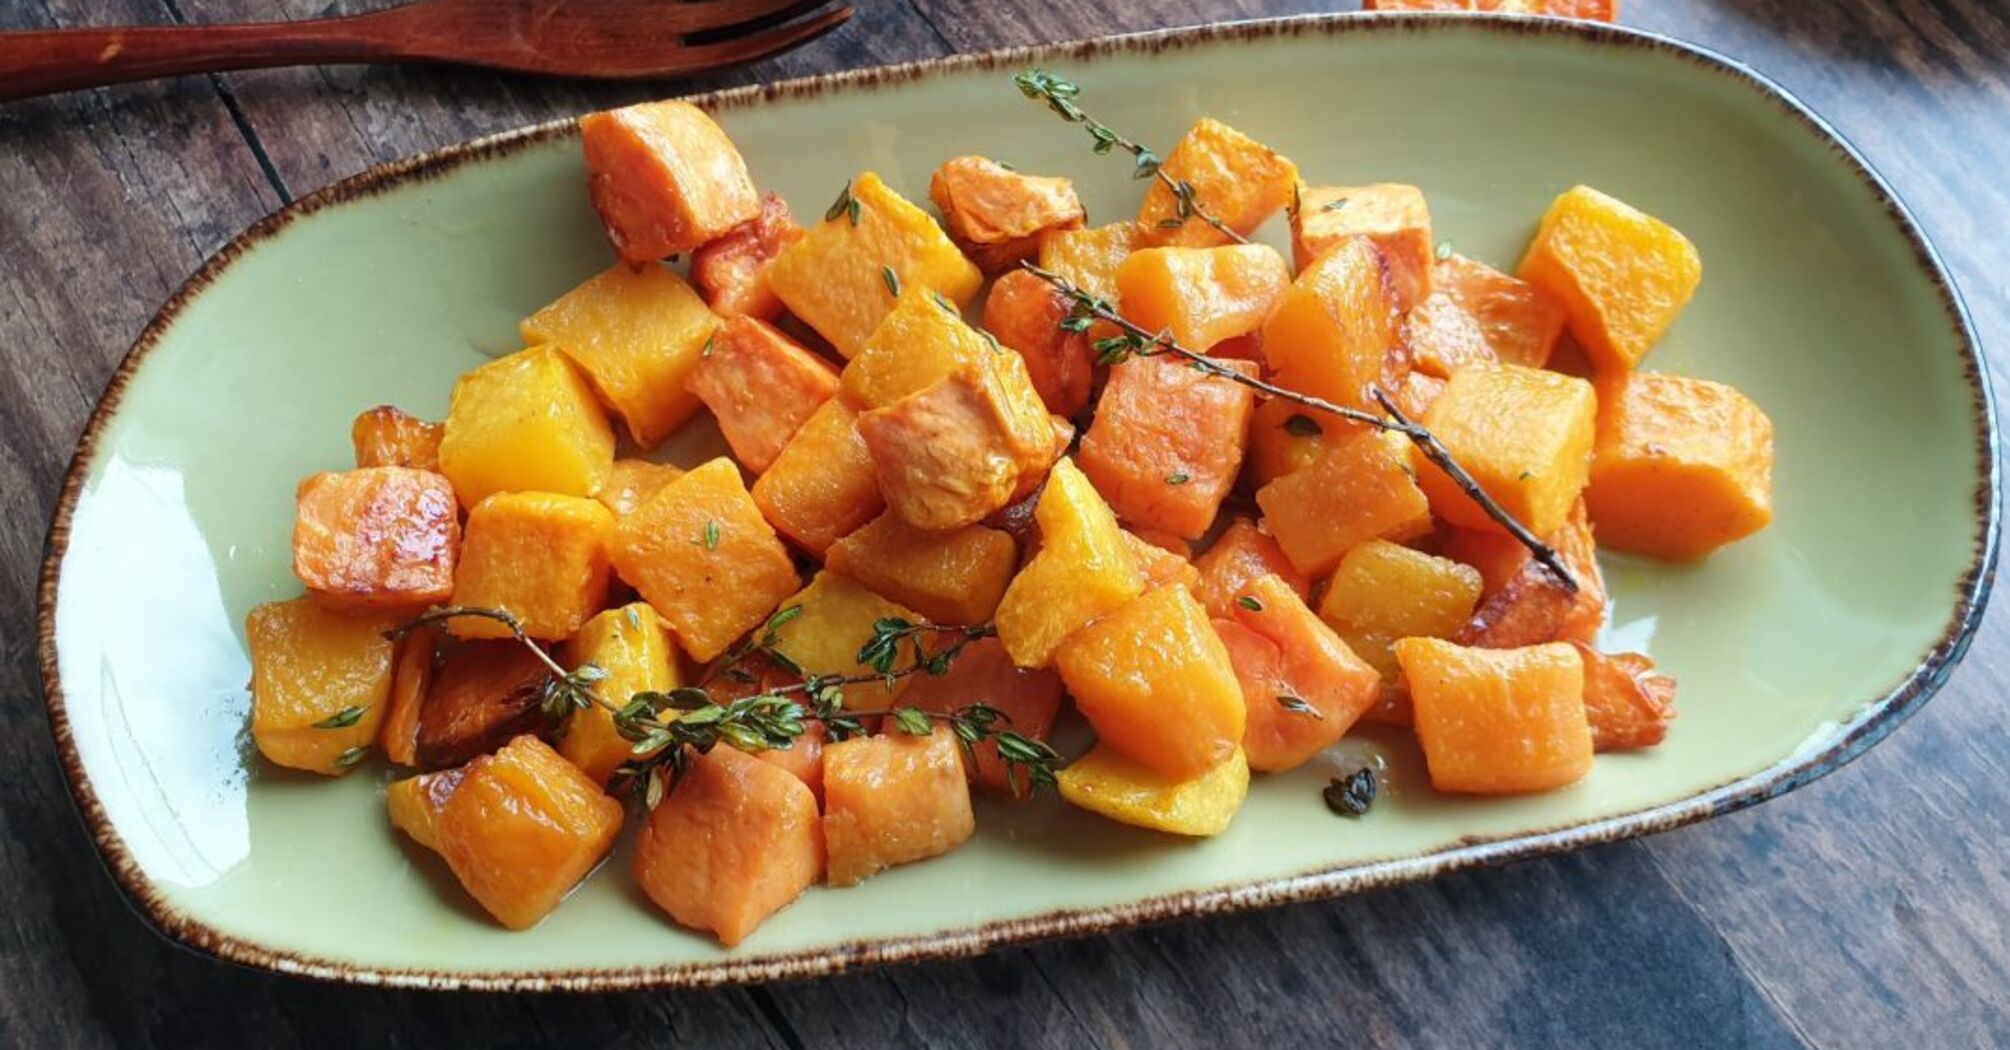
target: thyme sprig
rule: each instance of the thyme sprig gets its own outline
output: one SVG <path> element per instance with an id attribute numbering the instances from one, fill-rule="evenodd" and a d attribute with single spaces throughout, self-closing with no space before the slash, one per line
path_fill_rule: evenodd
<path id="1" fill-rule="evenodd" d="M 1098 364 L 1115 364 L 1133 356 L 1149 357 L 1170 354 L 1188 360 L 1194 368 L 1254 389 L 1262 396 L 1284 400 L 1358 423 L 1405 436 L 1487 514 L 1531 552 L 1533 556 L 1570 594 L 1579 591 L 1574 574 L 1564 565 L 1558 553 L 1495 501 L 1427 428 L 1408 417 L 1384 391 L 1372 385 L 1368 392 L 1387 414 L 1378 414 L 1324 400 L 1253 377 L 1179 344 L 1168 331 L 1153 332 L 1125 319 L 1109 301 L 1086 291 L 1062 275 L 1027 261 L 1020 265 L 1059 291 L 1069 302 L 1069 312 L 1058 324 L 1069 332 L 1087 332 L 1097 320 L 1117 326 L 1119 333 L 1093 341 Z"/>

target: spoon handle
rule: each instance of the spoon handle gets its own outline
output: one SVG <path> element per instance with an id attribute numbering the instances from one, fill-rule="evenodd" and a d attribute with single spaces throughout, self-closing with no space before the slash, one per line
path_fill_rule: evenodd
<path id="1" fill-rule="evenodd" d="M 0 102 L 71 90 L 175 75 L 315 63 L 325 64 L 399 61 L 414 58 L 399 51 L 396 34 L 385 31 L 402 10 L 396 8 L 360 16 L 288 22 L 185 26 L 101 28 L 0 32 Z"/>

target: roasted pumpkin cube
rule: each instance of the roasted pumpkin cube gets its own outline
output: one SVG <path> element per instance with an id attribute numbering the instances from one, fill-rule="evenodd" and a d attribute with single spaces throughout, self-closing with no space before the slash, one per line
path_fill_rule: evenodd
<path id="1" fill-rule="evenodd" d="M 462 375 L 454 387 L 439 453 L 440 471 L 449 479 L 463 506 L 470 507 L 496 492 L 535 491 L 593 497 L 606 482 L 613 460 L 615 437 L 590 387 L 560 350 L 549 346 L 529 349 L 491 362 Z"/>
<path id="2" fill-rule="evenodd" d="M 774 260 L 769 269 L 769 284 L 787 308 L 814 328 L 847 358 L 854 357 L 897 299 L 901 289 L 931 290 L 962 307 L 978 292 L 983 276 L 926 212 L 890 188 L 869 170 L 855 178 L 829 216 Z"/>
<path id="3" fill-rule="evenodd" d="M 1367 237 L 1381 250 L 1388 267 L 1391 288 L 1398 310 L 1409 310 L 1433 293 L 1436 249 L 1429 210 L 1423 192 L 1416 186 L 1404 184 L 1374 184 L 1362 186 L 1301 186 L 1292 218 L 1292 245 L 1295 266 L 1301 271 L 1342 242 L 1355 237 Z"/>
<path id="4" fill-rule="evenodd" d="M 792 559 L 743 485 L 737 466 L 722 456 L 699 466 L 666 486 L 639 509 L 619 520 L 609 547 L 614 570 L 653 606 L 686 652 L 697 662 L 710 661 L 763 619 L 776 604 L 801 586 Z"/>
<path id="5" fill-rule="evenodd" d="M 416 765 L 433 770 L 459 765 L 500 747 L 519 735 L 545 733 L 553 724 L 542 706 L 551 675 L 537 654 L 513 640 L 470 642 L 453 646 L 439 663 L 422 702 L 415 743 Z"/>
<path id="6" fill-rule="evenodd" d="M 1071 310 L 1065 297 L 1045 281 L 1028 271 L 1014 270 L 1001 275 L 992 286 L 984 305 L 983 327 L 1024 360 L 1030 380 L 1049 412 L 1064 418 L 1074 418 L 1088 405 L 1094 375 L 1094 357 L 1088 333 L 1063 330 L 1060 326 Z"/>
<path id="7" fill-rule="evenodd" d="M 1431 532 L 1431 507 L 1411 471 L 1408 446 L 1399 435 L 1370 431 L 1346 438 L 1309 466 L 1265 485 L 1255 496 L 1270 529 L 1292 564 L 1309 578 L 1329 574 L 1348 550 L 1374 538 L 1404 541 Z"/>
<path id="8" fill-rule="evenodd" d="M 463 768 L 455 768 L 415 776 L 391 782 L 386 787 L 386 800 L 389 819 L 394 827 L 404 832 L 418 844 L 430 850 L 439 850 L 437 827 L 440 812 L 466 774 Z"/>
<path id="9" fill-rule="evenodd" d="M 1049 463 L 1056 452 L 1054 427 L 1036 396 L 1012 396 L 995 368 L 969 364 L 920 391 L 860 415 L 857 427 L 870 455 L 878 487 L 891 511 L 909 524 L 924 530 L 947 531 L 975 524 L 1014 501 L 1027 472 Z"/>
<path id="10" fill-rule="evenodd" d="M 1273 214 L 1289 205 L 1298 182 L 1297 168 L 1290 160 L 1218 120 L 1204 117 L 1189 129 L 1165 157 L 1160 170 L 1166 178 L 1152 182 L 1137 218 L 1156 244 L 1203 247 L 1229 243 L 1230 238 L 1200 217 L 1189 216 L 1169 184 L 1190 184 L 1198 209 L 1240 235 L 1247 236 Z"/>
<path id="11" fill-rule="evenodd" d="M 1676 684 L 1672 678 L 1657 672 L 1651 658 L 1635 653 L 1602 654 L 1584 642 L 1572 642 L 1584 664 L 1584 703 L 1596 752 L 1656 746 L 1665 739 L 1672 718 Z"/>
<path id="12" fill-rule="evenodd" d="M 1056 231 L 1042 241 L 1038 261 L 1040 268 L 1056 273 L 1091 295 L 1114 302 L 1117 296 L 1116 274 L 1122 263 L 1134 250 L 1150 245 L 1149 231 L 1141 223 L 1125 221 L 1088 228 Z"/>
<path id="13" fill-rule="evenodd" d="M 732 452 L 747 469 L 757 473 L 767 470 L 797 431 L 839 388 L 838 373 L 827 361 L 799 345 L 768 323 L 748 316 L 736 316 L 722 325 L 686 381 L 687 388 L 711 410 Z"/>
<path id="14" fill-rule="evenodd" d="M 646 602 L 635 602 L 618 609 L 609 609 L 590 619 L 565 646 L 562 654 L 565 665 L 574 670 L 590 664 L 605 674 L 592 688 L 603 699 L 618 707 L 640 692 L 666 692 L 681 685 L 677 659 L 659 616 Z M 611 711 L 606 706 L 596 705 L 571 713 L 558 744 L 559 752 L 597 783 L 605 784 L 617 768 L 634 756 L 634 745 L 617 731 Z"/>
<path id="15" fill-rule="evenodd" d="M 643 448 L 652 447 L 677 429 L 699 409 L 699 399 L 685 388 L 720 320 L 681 276 L 659 264 L 633 268 L 619 263 L 594 276 L 521 322 L 520 332 L 527 345 L 554 345 L 578 366 L 605 405 L 623 420 L 632 439 Z"/>
<path id="16" fill-rule="evenodd" d="M 752 758 L 782 770 L 806 785 L 820 806 L 822 797 L 822 764 L 821 753 L 828 735 L 822 722 L 811 721 L 803 723 L 803 731 L 785 748 L 768 747 L 750 753 Z M 793 684 L 799 680 L 789 675 L 783 684 Z"/>
<path id="17" fill-rule="evenodd" d="M 1242 741 L 1246 718 L 1243 697 L 1225 648 L 1212 630 L 1205 610 L 1184 587 L 1151 590 L 1101 619 L 1069 635 L 1055 653 L 1055 665 L 1082 715 L 1096 731 L 1101 743 L 1175 780 L 1196 777 L 1227 760 Z"/>
<path id="18" fill-rule="evenodd" d="M 1583 701 L 1584 669 L 1577 651 L 1568 644 L 1556 643 L 1506 650 L 1468 648 L 1437 639 L 1414 638 L 1397 641 L 1395 650 L 1409 687 L 1417 731 L 1433 786 L 1440 791 L 1476 794 L 1507 794 L 1544 791 L 1574 783 L 1590 771 L 1594 749 Z"/>
<path id="19" fill-rule="evenodd" d="M 1546 365 L 1566 325 L 1566 312 L 1561 301 L 1540 287 L 1453 252 L 1436 264 L 1434 287 L 1477 322 L 1494 359 L 1503 363 L 1535 368 Z M 1427 367 L 1420 358 L 1418 367 Z"/>
<path id="20" fill-rule="evenodd" d="M 325 610 L 306 597 L 255 606 L 248 615 L 245 628 L 251 666 L 252 737 L 262 756 L 277 765 L 339 777 L 355 766 L 376 738 L 387 711 L 393 668 L 393 644 L 381 635 L 393 623 L 389 617 L 345 616 Z"/>
<path id="21" fill-rule="evenodd" d="M 1607 598 L 1585 502 L 1580 498 L 1561 527 L 1543 539 L 1556 552 L 1579 586 L 1573 594 L 1543 566 L 1533 564 L 1530 549 L 1508 534 L 1447 527 L 1440 536 L 1440 550 L 1446 556 L 1475 567 L 1484 581 L 1481 603 L 1464 627 L 1451 637 L 1463 644 L 1494 648 L 1510 648 L 1561 640 L 1592 642 L 1603 622 Z"/>
<path id="22" fill-rule="evenodd" d="M 780 603 L 772 630 L 776 642 L 770 647 L 810 675 L 870 675 L 873 669 L 858 660 L 861 649 L 873 638 L 878 621 L 896 619 L 912 623 L 923 621 L 917 612 L 877 594 L 851 578 L 826 569 L 818 573 L 805 588 Z M 905 678 L 889 683 L 878 681 L 845 686 L 846 706 L 856 710 L 883 710 L 908 682 Z"/>
<path id="23" fill-rule="evenodd" d="M 298 485 L 292 542 L 293 570 L 313 599 L 331 610 L 355 614 L 412 612 L 444 600 L 451 593 L 462 540 L 453 488 L 441 474 L 406 467 L 374 467 L 310 476 Z"/>
<path id="24" fill-rule="evenodd" d="M 1078 463 L 1123 522 L 1188 538 L 1207 533 L 1241 468 L 1256 395 L 1251 388 L 1170 356 L 1135 357 L 1113 366 L 1093 420 L 1080 445 Z M 1218 367 L 1255 379 L 1261 368 L 1249 361 L 1224 361 Z"/>
<path id="25" fill-rule="evenodd" d="M 1499 592 L 1485 597 L 1468 622 L 1449 638 L 1462 646 L 1492 649 L 1512 649 L 1564 640 L 1564 626 L 1571 617 L 1578 598 L 1541 565 L 1531 560 L 1523 565 Z"/>
<path id="26" fill-rule="evenodd" d="M 1302 601 L 1310 598 L 1311 581 L 1293 566 L 1273 536 L 1258 523 L 1246 517 L 1235 517 L 1212 545 L 1194 561 L 1200 581 L 1193 588 L 1196 596 L 1214 619 L 1233 619 L 1240 599 L 1249 595 L 1248 584 L 1263 576 L 1276 574 Z"/>
<path id="27" fill-rule="evenodd" d="M 833 397 L 817 408 L 750 490 L 756 506 L 777 531 L 819 558 L 830 545 L 878 515 L 885 507 L 871 455 L 858 429 L 858 412 L 841 397 Z"/>
<path id="28" fill-rule="evenodd" d="M 380 729 L 379 741 L 390 761 L 403 767 L 417 764 L 416 748 L 419 720 L 425 696 L 429 690 L 437 655 L 439 632 L 433 627 L 422 627 L 407 634 L 397 642 L 387 713 Z"/>
<path id="29" fill-rule="evenodd" d="M 644 264 L 691 251 L 758 215 L 760 202 L 743 160 L 733 143 L 709 115 L 687 102 L 670 100 L 638 104 L 581 118 L 580 129 L 591 200 L 616 251 L 630 264 Z"/>
<path id="30" fill-rule="evenodd" d="M 1400 675 L 1393 649 L 1396 640 L 1408 637 L 1451 638 L 1466 624 L 1480 601 L 1483 580 L 1477 568 L 1378 539 L 1357 545 L 1343 557 L 1320 602 L 1319 614 L 1362 659 L 1393 683 Z"/>
<path id="31" fill-rule="evenodd" d="M 978 703 L 998 711 L 1003 716 L 996 728 L 1036 740 L 1046 739 L 1064 697 L 1060 677 L 1051 670 L 1029 670 L 1016 666 L 1001 642 L 993 636 L 966 643 L 943 675 L 914 675 L 901 696 L 901 705 L 949 715 Z M 1017 797 L 1029 797 L 1033 789 L 1026 773 L 1007 764 L 999 755 L 996 739 L 987 739 L 972 746 L 969 773 L 974 782 L 989 789 Z"/>
<path id="32" fill-rule="evenodd" d="M 1191 590 L 1199 584 L 1199 573 L 1185 554 L 1160 545 L 1136 533 L 1127 530 L 1121 533 L 1144 581 L 1144 590 L 1149 591 L 1177 585 Z M 1185 549 L 1181 540 L 1181 551 Z"/>
<path id="33" fill-rule="evenodd" d="M 499 493 L 480 502 L 469 512 L 466 543 L 453 590 L 454 604 L 502 609 L 514 615 L 531 638 L 556 641 L 569 637 L 606 604 L 609 579 L 608 540 L 617 518 L 596 500 L 545 493 Z M 449 621 L 448 631 L 461 638 L 504 638 L 513 634 L 507 625 L 486 618 L 462 617 Z"/>
<path id="34" fill-rule="evenodd" d="M 1585 500 L 1601 541 L 1611 548 L 1671 559 L 1694 559 L 1764 528 L 1772 519 L 1773 427 L 1765 412 L 1733 387 L 1703 380 L 1656 374 L 1635 374 L 1602 382 L 1596 445 Z"/>
<path id="35" fill-rule="evenodd" d="M 944 854 L 968 839 L 974 830 L 974 818 L 957 738 L 947 726 L 939 726 L 928 736 L 911 736 L 899 732 L 838 742 L 824 748 L 825 805 L 823 827 L 828 854 L 827 881 L 832 886 L 852 886 L 887 868 Z"/>
<path id="36" fill-rule="evenodd" d="M 439 444 L 444 431 L 443 425 L 414 417 L 392 406 L 380 405 L 358 415 L 352 425 L 351 433 L 356 465 L 360 468 L 391 466 L 437 471 L 439 462 Z"/>
<path id="37" fill-rule="evenodd" d="M 1085 213 L 1069 179 L 1024 174 L 983 156 L 961 156 L 947 161 L 937 169 L 931 180 L 930 195 L 952 240 L 986 272 L 997 273 L 1038 252 L 1043 237 L 1052 231 L 1081 228 Z"/>
<path id="38" fill-rule="evenodd" d="M 843 370 L 842 390 L 858 405 L 868 409 L 884 407 L 936 383 L 964 367 L 1010 356 L 983 333 L 967 324 L 956 306 L 922 288 L 907 288 Z"/>
<path id="39" fill-rule="evenodd" d="M 1561 526 L 1586 484 L 1596 423 L 1597 398 L 1590 382 L 1548 371 L 1504 365 L 1474 365 L 1456 371 L 1422 420 L 1457 462 L 1493 500 L 1536 535 L 1547 535 Z M 1415 469 L 1435 513 L 1454 525 L 1496 531 L 1503 528 L 1438 467 L 1417 452 Z"/>
<path id="40" fill-rule="evenodd" d="M 438 849 L 469 894 L 507 928 L 520 931 L 536 925 L 602 860 L 612 846 L 622 824 L 623 806 L 538 737 L 520 736 L 495 753 L 476 759 L 440 810 L 437 823 Z"/>
<path id="41" fill-rule="evenodd" d="M 1544 217 L 1519 269 L 1519 276 L 1558 297 L 1566 308 L 1569 332 L 1601 373 L 1630 370 L 1650 351 L 1692 297 L 1702 277 L 1702 262 L 1693 244 L 1673 227 L 1616 199 L 1585 186 L 1577 186 L 1558 197 Z"/>
<path id="42" fill-rule="evenodd" d="M 1397 336 L 1395 294 L 1382 253 L 1368 238 L 1354 237 L 1334 246 L 1301 272 L 1262 327 L 1263 353 L 1279 384 L 1345 406 L 1380 412 L 1367 389 L 1376 384 L 1387 390 L 1396 389 L 1409 366 Z"/>
<path id="43" fill-rule="evenodd" d="M 627 515 L 645 503 L 659 490 L 682 475 L 684 471 L 679 467 L 638 459 L 620 459 L 613 462 L 607 482 L 595 497 L 618 517 Z"/>
<path id="44" fill-rule="evenodd" d="M 1365 431 L 1364 425 L 1278 398 L 1265 398 L 1258 401 L 1252 415 L 1246 454 L 1247 472 L 1251 488 L 1259 488 L 1313 463 L 1342 440 Z"/>
<path id="45" fill-rule="evenodd" d="M 1251 769 L 1239 748 L 1211 770 L 1190 778 L 1172 778 L 1130 758 L 1101 743 L 1057 774 L 1060 796 L 1077 807 L 1127 825 L 1194 837 L 1209 837 L 1225 831 L 1247 797 Z"/>
<path id="46" fill-rule="evenodd" d="M 1116 280 L 1122 316 L 1147 330 L 1169 332 L 1181 347 L 1203 353 L 1225 341 L 1257 332 L 1292 283 L 1289 268 L 1276 250 L 1262 244 L 1241 244 L 1207 248 L 1144 248 L 1130 254 L 1117 269 Z"/>
<path id="47" fill-rule="evenodd" d="M 1216 630 L 1231 658 L 1245 701 L 1247 716 L 1242 748 L 1252 768 L 1263 772 L 1294 769 L 1343 736 L 1381 698 L 1381 676 L 1309 608 L 1286 580 L 1269 574 L 1250 582 L 1235 607 L 1233 623 L 1216 622 Z M 1228 627 L 1254 634 L 1253 640 Z"/>
<path id="48" fill-rule="evenodd" d="M 804 229 L 795 221 L 786 202 L 773 192 L 763 196 L 758 215 L 703 245 L 693 253 L 690 266 L 690 280 L 714 311 L 727 318 L 742 316 L 771 321 L 781 313 L 781 303 L 766 279 L 773 259 L 804 236 Z"/>
<path id="49" fill-rule="evenodd" d="M 1065 458 L 1056 464 L 1034 510 L 1042 547 L 1011 581 L 994 617 L 999 636 L 1019 667 L 1044 668 L 1051 665 L 1056 647 L 1074 631 L 1126 604 L 1143 592 L 1144 581 L 1115 515 L 1073 461 Z"/>
<path id="50" fill-rule="evenodd" d="M 1455 368 L 1470 364 L 1495 362 L 1496 358 L 1478 321 L 1445 292 L 1434 292 L 1414 306 L 1405 316 L 1402 327 L 1402 339 L 1410 354 L 1415 372 L 1437 377 L 1448 377 Z"/>
<path id="51" fill-rule="evenodd" d="M 914 528 L 894 513 L 886 513 L 832 545 L 826 553 L 825 567 L 862 583 L 873 592 L 913 609 L 932 623 L 973 625 L 989 621 L 1017 568 L 1018 546 L 1008 533 L 975 525 L 951 531 L 931 531 Z"/>

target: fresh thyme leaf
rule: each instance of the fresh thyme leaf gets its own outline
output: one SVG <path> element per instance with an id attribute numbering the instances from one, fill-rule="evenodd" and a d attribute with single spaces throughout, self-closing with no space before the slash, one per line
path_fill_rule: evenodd
<path id="1" fill-rule="evenodd" d="M 1364 767 L 1347 776 L 1333 778 L 1322 792 L 1322 796 L 1329 809 L 1338 815 L 1355 818 L 1365 815 L 1376 801 L 1379 791 L 1378 778 L 1371 767 Z"/>
<path id="2" fill-rule="evenodd" d="M 709 551 L 717 550 L 721 536 L 721 530 L 716 520 L 708 519 L 704 527 L 702 541 L 705 548 Z"/>
<path id="3" fill-rule="evenodd" d="M 333 763 L 337 768 L 346 769 L 353 767 L 362 761 L 367 756 L 369 748 L 360 745 L 346 749 L 335 758 Z"/>
<path id="4" fill-rule="evenodd" d="M 1324 714 L 1303 698 L 1286 694 L 1278 694 L 1276 698 L 1277 703 L 1285 710 L 1291 713 L 1310 717 L 1319 721 L 1324 721 Z"/>
<path id="5" fill-rule="evenodd" d="M 933 301 L 942 309 L 949 314 L 960 317 L 962 312 L 949 300 L 938 291 L 931 290 L 929 294 Z"/>
<path id="6" fill-rule="evenodd" d="M 369 705 L 346 707 L 322 720 L 312 724 L 312 728 L 322 730 L 332 730 L 348 728 L 357 724 L 368 710 Z"/>
<path id="7" fill-rule="evenodd" d="M 783 626 L 802 615 L 804 607 L 800 604 L 782 607 L 765 622 L 763 629 L 763 635 L 771 640 L 763 644 L 772 645 L 777 631 Z"/>
<path id="8" fill-rule="evenodd" d="M 1302 413 L 1295 413 L 1284 420 L 1283 427 L 1291 436 L 1304 437 L 1315 437 L 1323 434 L 1323 427 L 1318 421 L 1309 416 Z"/>
<path id="9" fill-rule="evenodd" d="M 1252 611 L 1259 612 L 1263 611 L 1264 607 L 1261 601 L 1254 597 L 1249 595 L 1244 595 L 1237 598 L 1237 603 L 1243 608 Z"/>
<path id="10" fill-rule="evenodd" d="M 1167 476 L 1165 480 L 1168 484 L 1177 486 L 1188 484 L 1191 480 L 1191 475 L 1185 472 L 1176 472 Z"/>
<path id="11" fill-rule="evenodd" d="M 641 628 L 639 617 L 632 605 L 624 610 L 625 619 L 631 630 L 640 630 Z"/>
<path id="12" fill-rule="evenodd" d="M 898 298 L 901 293 L 901 283 L 897 274 L 890 266 L 882 265 L 881 270 L 881 275 L 886 286 L 892 296 Z"/>
<path id="13" fill-rule="evenodd" d="M 1449 240 L 1441 243 L 1436 247 L 1435 257 L 1440 261 L 1448 260 L 1453 255 L 1453 247 Z"/>
<path id="14" fill-rule="evenodd" d="M 701 351 L 701 357 L 708 358 L 713 355 L 715 347 L 715 337 L 709 335 Z"/>
<path id="15" fill-rule="evenodd" d="M 605 680 L 608 676 L 608 672 L 594 663 L 583 663 L 573 671 L 569 677 L 578 682 L 589 684 Z"/>
<path id="16" fill-rule="evenodd" d="M 644 805 L 646 809 L 652 810 L 660 804 L 667 792 L 667 785 L 662 766 L 651 767 L 647 775 L 644 791 Z"/>
<path id="17" fill-rule="evenodd" d="M 858 199 L 854 198 L 847 201 L 846 210 L 850 225 L 855 228 L 859 226 L 862 212 L 862 207 Z"/>
<path id="18" fill-rule="evenodd" d="M 1341 197 L 1322 205 L 1322 211 L 1335 211 L 1344 208 L 1349 202 L 1349 198 Z"/>
<path id="19" fill-rule="evenodd" d="M 919 709 L 910 706 L 900 708 L 894 713 L 893 720 L 897 728 L 903 733 L 916 736 L 929 735 L 933 730 L 929 717 Z"/>
<path id="20" fill-rule="evenodd" d="M 829 221 L 835 221 L 854 206 L 854 202 L 851 192 L 852 181 L 847 180 L 842 188 L 838 197 L 824 214 L 824 220 Z M 856 217 L 852 222 L 856 226 Z"/>

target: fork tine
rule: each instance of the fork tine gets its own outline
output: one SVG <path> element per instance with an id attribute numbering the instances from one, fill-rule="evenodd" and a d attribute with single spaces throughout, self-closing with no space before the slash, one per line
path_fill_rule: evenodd
<path id="1" fill-rule="evenodd" d="M 853 7 L 839 6 L 812 18 L 779 26 L 732 39 L 687 47 L 680 55 L 680 63 L 693 68 L 705 68 L 749 62 L 800 46 L 842 25 L 853 15 Z"/>
<path id="2" fill-rule="evenodd" d="M 755 22 L 778 15 L 793 16 L 821 6 L 829 0 L 708 0 L 692 2 L 668 4 L 664 23 L 686 34 L 725 30 L 750 22 Z"/>

